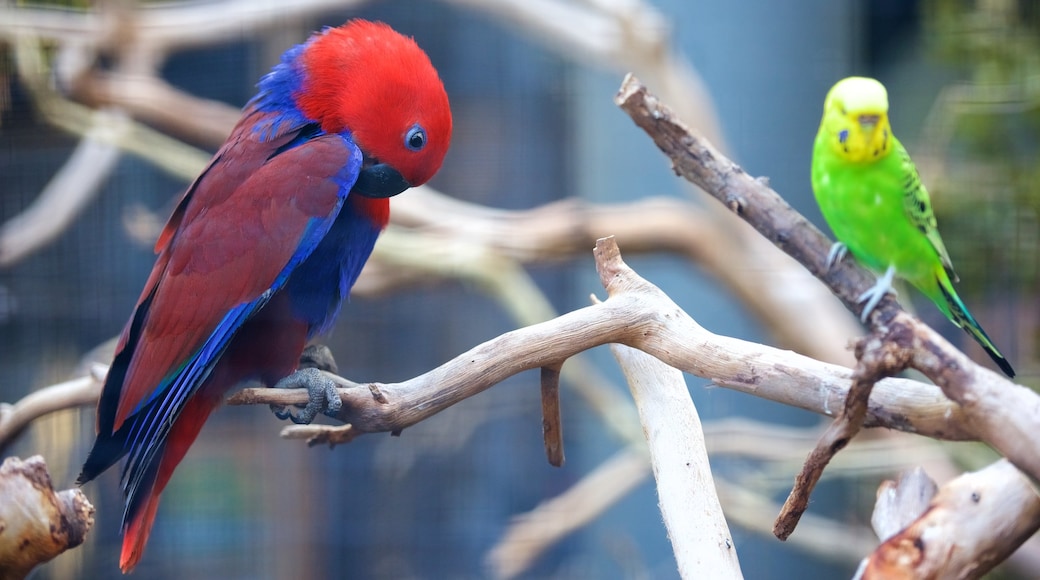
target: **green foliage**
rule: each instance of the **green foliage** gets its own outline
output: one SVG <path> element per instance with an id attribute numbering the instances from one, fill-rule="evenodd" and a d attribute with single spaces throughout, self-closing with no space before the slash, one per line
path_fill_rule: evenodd
<path id="1" fill-rule="evenodd" d="M 1040 102 L 1040 5 L 1033 1 L 1001 0 L 927 0 L 924 4 L 924 24 L 931 55 L 963 68 L 967 83 L 945 89 L 929 122 L 936 126 L 926 127 L 927 146 L 938 154 L 943 175 L 933 192 L 937 198 L 936 210 L 942 230 L 957 234 L 945 236 L 967 295 L 994 283 L 1032 290 L 1036 282 L 1040 231 Z M 1000 280 L 990 279 L 999 271 Z"/>

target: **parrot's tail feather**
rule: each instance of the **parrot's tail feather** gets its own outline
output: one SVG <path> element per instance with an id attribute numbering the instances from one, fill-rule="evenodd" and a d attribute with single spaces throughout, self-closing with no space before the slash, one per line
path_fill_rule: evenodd
<path id="1" fill-rule="evenodd" d="M 143 470 L 134 478 L 136 482 L 127 496 L 123 527 L 123 546 L 119 565 L 125 574 L 135 567 L 143 554 L 156 514 L 162 492 L 168 483 L 176 467 L 182 460 L 210 414 L 220 402 L 223 382 L 217 381 L 217 387 L 211 382 L 191 398 L 173 424 L 165 440 L 147 464 L 136 468 Z"/>
<path id="2" fill-rule="evenodd" d="M 123 535 L 123 544 L 120 559 L 120 568 L 124 574 L 130 573 L 138 563 L 144 552 L 156 514 L 160 497 L 160 493 L 152 493 L 136 513 L 124 524 Z"/>
<path id="3" fill-rule="evenodd" d="M 1011 378 L 1015 378 L 1015 372 L 1010 364 L 979 324 L 970 313 L 951 286 L 948 279 L 944 280 L 940 275 L 937 280 L 939 288 L 948 307 L 950 317 L 952 322 L 967 332 L 977 342 L 1004 373 Z"/>

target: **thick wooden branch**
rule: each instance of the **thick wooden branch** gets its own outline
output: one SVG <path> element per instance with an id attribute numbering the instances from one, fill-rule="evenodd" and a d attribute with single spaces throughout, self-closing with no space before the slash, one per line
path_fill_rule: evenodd
<path id="1" fill-rule="evenodd" d="M 611 348 L 624 373 L 637 406 L 646 439 L 658 493 L 659 505 L 678 566 L 680 576 L 685 579 L 708 578 L 743 578 L 734 544 L 719 501 L 711 471 L 701 423 L 681 371 L 669 366 L 641 351 L 615 343 Z"/>
<path id="2" fill-rule="evenodd" d="M 762 181 L 752 177 L 722 155 L 707 141 L 695 135 L 633 77 L 628 76 L 615 100 L 670 158 L 677 173 L 701 187 L 816 275 L 856 314 L 862 310 L 857 297 L 874 283 L 872 275 L 849 259 L 828 270 L 825 259 L 830 245 L 826 237 Z M 938 385 L 948 397 L 959 405 L 973 431 L 1036 480 L 1040 480 L 1040 452 L 1035 435 L 1040 431 L 1040 396 L 981 367 L 962 354 L 934 331 L 902 310 L 894 299 L 887 295 L 871 315 L 870 322 L 878 335 L 908 352 L 911 366 L 919 370 Z"/>
<path id="3" fill-rule="evenodd" d="M 38 564 L 48 561 L 68 549 L 80 545 L 93 525 L 94 508 L 78 488 L 55 492 L 44 460 L 38 455 L 23 461 L 16 457 L 8 457 L 0 467 L 0 580 L 19 580 L 26 577 Z"/>
<path id="4" fill-rule="evenodd" d="M 1009 461 L 1001 460 L 981 470 L 963 475 L 940 487 L 922 514 L 908 526 L 882 543 L 867 560 L 862 569 L 862 580 L 875 580 L 897 578 L 939 578 L 960 579 L 979 578 L 1005 559 L 1040 528 L 1040 497 L 1030 482 Z"/>

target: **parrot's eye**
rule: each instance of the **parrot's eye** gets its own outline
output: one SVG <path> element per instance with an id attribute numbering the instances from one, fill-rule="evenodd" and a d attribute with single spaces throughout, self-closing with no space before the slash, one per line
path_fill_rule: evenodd
<path id="1" fill-rule="evenodd" d="M 407 148 L 413 151 L 419 151 L 423 149 L 427 142 L 427 136 L 424 129 L 420 125 L 415 125 L 409 129 L 405 136 L 405 144 Z"/>
<path id="2" fill-rule="evenodd" d="M 849 132 L 847 129 L 842 129 L 838 134 L 839 141 L 841 144 L 845 144 L 848 138 Z"/>

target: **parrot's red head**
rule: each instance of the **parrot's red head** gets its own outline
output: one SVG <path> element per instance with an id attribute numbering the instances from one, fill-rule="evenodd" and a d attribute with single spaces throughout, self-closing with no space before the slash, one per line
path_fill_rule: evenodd
<path id="1" fill-rule="evenodd" d="M 365 170 L 354 189 L 363 190 L 362 181 L 403 180 L 398 191 L 427 182 L 439 169 L 449 146 L 452 130 L 452 120 L 447 94 L 437 73 L 426 54 L 411 38 L 403 36 L 385 24 L 354 19 L 337 28 L 330 28 L 315 36 L 300 56 L 304 78 L 299 90 L 294 96 L 301 113 L 321 123 L 323 130 L 330 133 L 348 131 L 365 155 Z"/>

